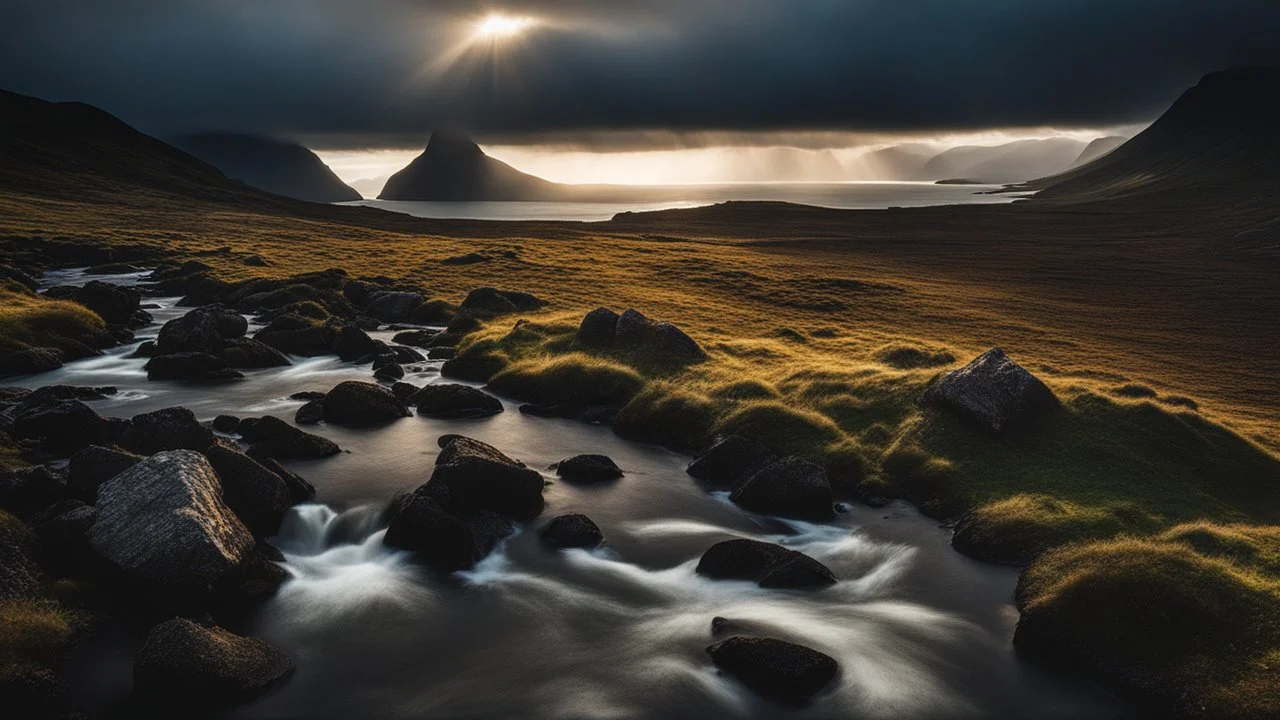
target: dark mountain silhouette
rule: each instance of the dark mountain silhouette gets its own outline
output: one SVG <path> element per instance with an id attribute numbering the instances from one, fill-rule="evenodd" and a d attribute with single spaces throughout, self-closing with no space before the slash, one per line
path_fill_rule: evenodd
<path id="1" fill-rule="evenodd" d="M 1107 136 L 1097 138 L 1089 143 L 1081 152 L 1071 166 L 1073 168 L 1085 165 L 1111 152 L 1125 143 L 1127 138 L 1120 136 Z"/>
<path id="2" fill-rule="evenodd" d="M 927 179 L 966 178 L 993 183 L 1022 181 L 1067 170 L 1085 147 L 1084 141 L 1062 137 L 1017 140 L 994 146 L 959 146 L 940 153 L 926 163 L 922 171 Z"/>
<path id="3" fill-rule="evenodd" d="M 225 175 L 271 193 L 313 202 L 340 202 L 362 199 L 358 192 L 342 182 L 322 160 L 307 148 L 294 143 L 252 135 L 232 133 L 202 133 L 169 138 L 171 144 L 216 167 Z"/>
<path id="4" fill-rule="evenodd" d="M 99 108 L 81 103 L 55 103 L 0 90 L 0 187 L 18 192 L 66 199 L 115 199 L 143 193 L 160 193 L 205 200 L 270 202 L 273 197 L 225 177 L 218 169 L 176 148 L 140 132 Z"/>
<path id="5" fill-rule="evenodd" d="M 1158 198 L 1165 203 L 1218 200 L 1277 206 L 1280 195 L 1280 140 L 1275 129 L 1280 126 L 1280 68 L 1253 68 L 1210 73 L 1189 89 L 1151 126 L 1107 155 L 1069 172 L 1024 184 L 1023 189 L 1039 189 L 1037 200 L 1075 202 L 1099 200 Z"/>
<path id="6" fill-rule="evenodd" d="M 383 200 L 463 201 L 549 200 L 562 196 L 563 186 L 522 172 L 485 154 L 478 145 L 461 133 L 449 130 L 436 130 L 429 140 L 425 150 L 407 166 L 390 177 L 379 196 Z"/>

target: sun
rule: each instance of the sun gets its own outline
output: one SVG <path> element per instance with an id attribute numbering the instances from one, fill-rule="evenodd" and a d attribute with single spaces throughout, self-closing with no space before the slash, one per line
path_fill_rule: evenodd
<path id="1" fill-rule="evenodd" d="M 497 40 L 510 38 L 519 35 L 537 23 L 533 18 L 507 15 L 499 13 L 491 13 L 478 20 L 475 25 L 474 31 L 476 39 L 486 39 Z"/>

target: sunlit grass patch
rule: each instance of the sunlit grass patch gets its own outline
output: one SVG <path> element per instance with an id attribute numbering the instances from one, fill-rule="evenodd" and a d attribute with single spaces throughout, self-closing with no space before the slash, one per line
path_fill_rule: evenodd
<path id="1" fill-rule="evenodd" d="M 906 370 L 944 367 L 957 361 L 956 356 L 948 350 L 937 348 L 905 343 L 892 343 L 878 348 L 873 355 L 876 360 L 893 368 Z"/>
<path id="2" fill-rule="evenodd" d="M 13 284 L 0 283 L 0 355 L 32 347 L 55 347 L 75 356 L 87 354 L 90 348 L 106 331 L 105 323 L 100 317 L 83 306 L 70 301 L 54 300 L 33 294 Z"/>
<path id="3" fill-rule="evenodd" d="M 645 381 L 634 369 L 613 361 L 580 353 L 573 353 L 537 359 L 521 360 L 508 365 L 489 380 L 489 387 L 498 392 L 530 402 L 546 404 L 571 403 L 621 405 L 639 393 Z"/>

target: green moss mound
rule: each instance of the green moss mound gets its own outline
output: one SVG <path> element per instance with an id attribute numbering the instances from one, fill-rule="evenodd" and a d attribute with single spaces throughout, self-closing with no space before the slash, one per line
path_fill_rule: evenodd
<path id="1" fill-rule="evenodd" d="M 568 403 L 622 405 L 636 395 L 644 385 L 644 379 L 633 369 L 621 364 L 579 353 L 543 360 L 526 360 L 509 365 L 489 380 L 489 387 L 497 392 L 530 402 L 544 404 Z"/>
<path id="2" fill-rule="evenodd" d="M 74 302 L 48 299 L 31 293 L 24 288 L 11 283 L 0 283 L 0 355 L 35 347 L 52 347 L 60 349 L 69 357 L 80 357 L 90 354 L 93 348 L 101 345 L 106 332 L 105 323 L 100 317 L 85 307 Z"/>

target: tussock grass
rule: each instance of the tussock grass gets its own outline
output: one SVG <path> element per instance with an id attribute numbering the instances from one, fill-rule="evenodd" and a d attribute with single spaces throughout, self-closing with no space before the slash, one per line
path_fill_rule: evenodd
<path id="1" fill-rule="evenodd" d="M 616 405 L 624 404 L 637 394 L 644 384 L 644 379 L 632 368 L 609 360 L 578 353 L 514 362 L 490 379 L 489 386 L 498 392 L 530 402 L 548 404 L 570 403 Z"/>
<path id="2" fill-rule="evenodd" d="M 100 317 L 83 306 L 70 301 L 48 299 L 32 293 L 17 285 L 0 282 L 0 355 L 33 347 L 54 347 L 62 350 L 70 356 L 86 355 L 94 341 L 106 331 L 105 323 Z"/>

